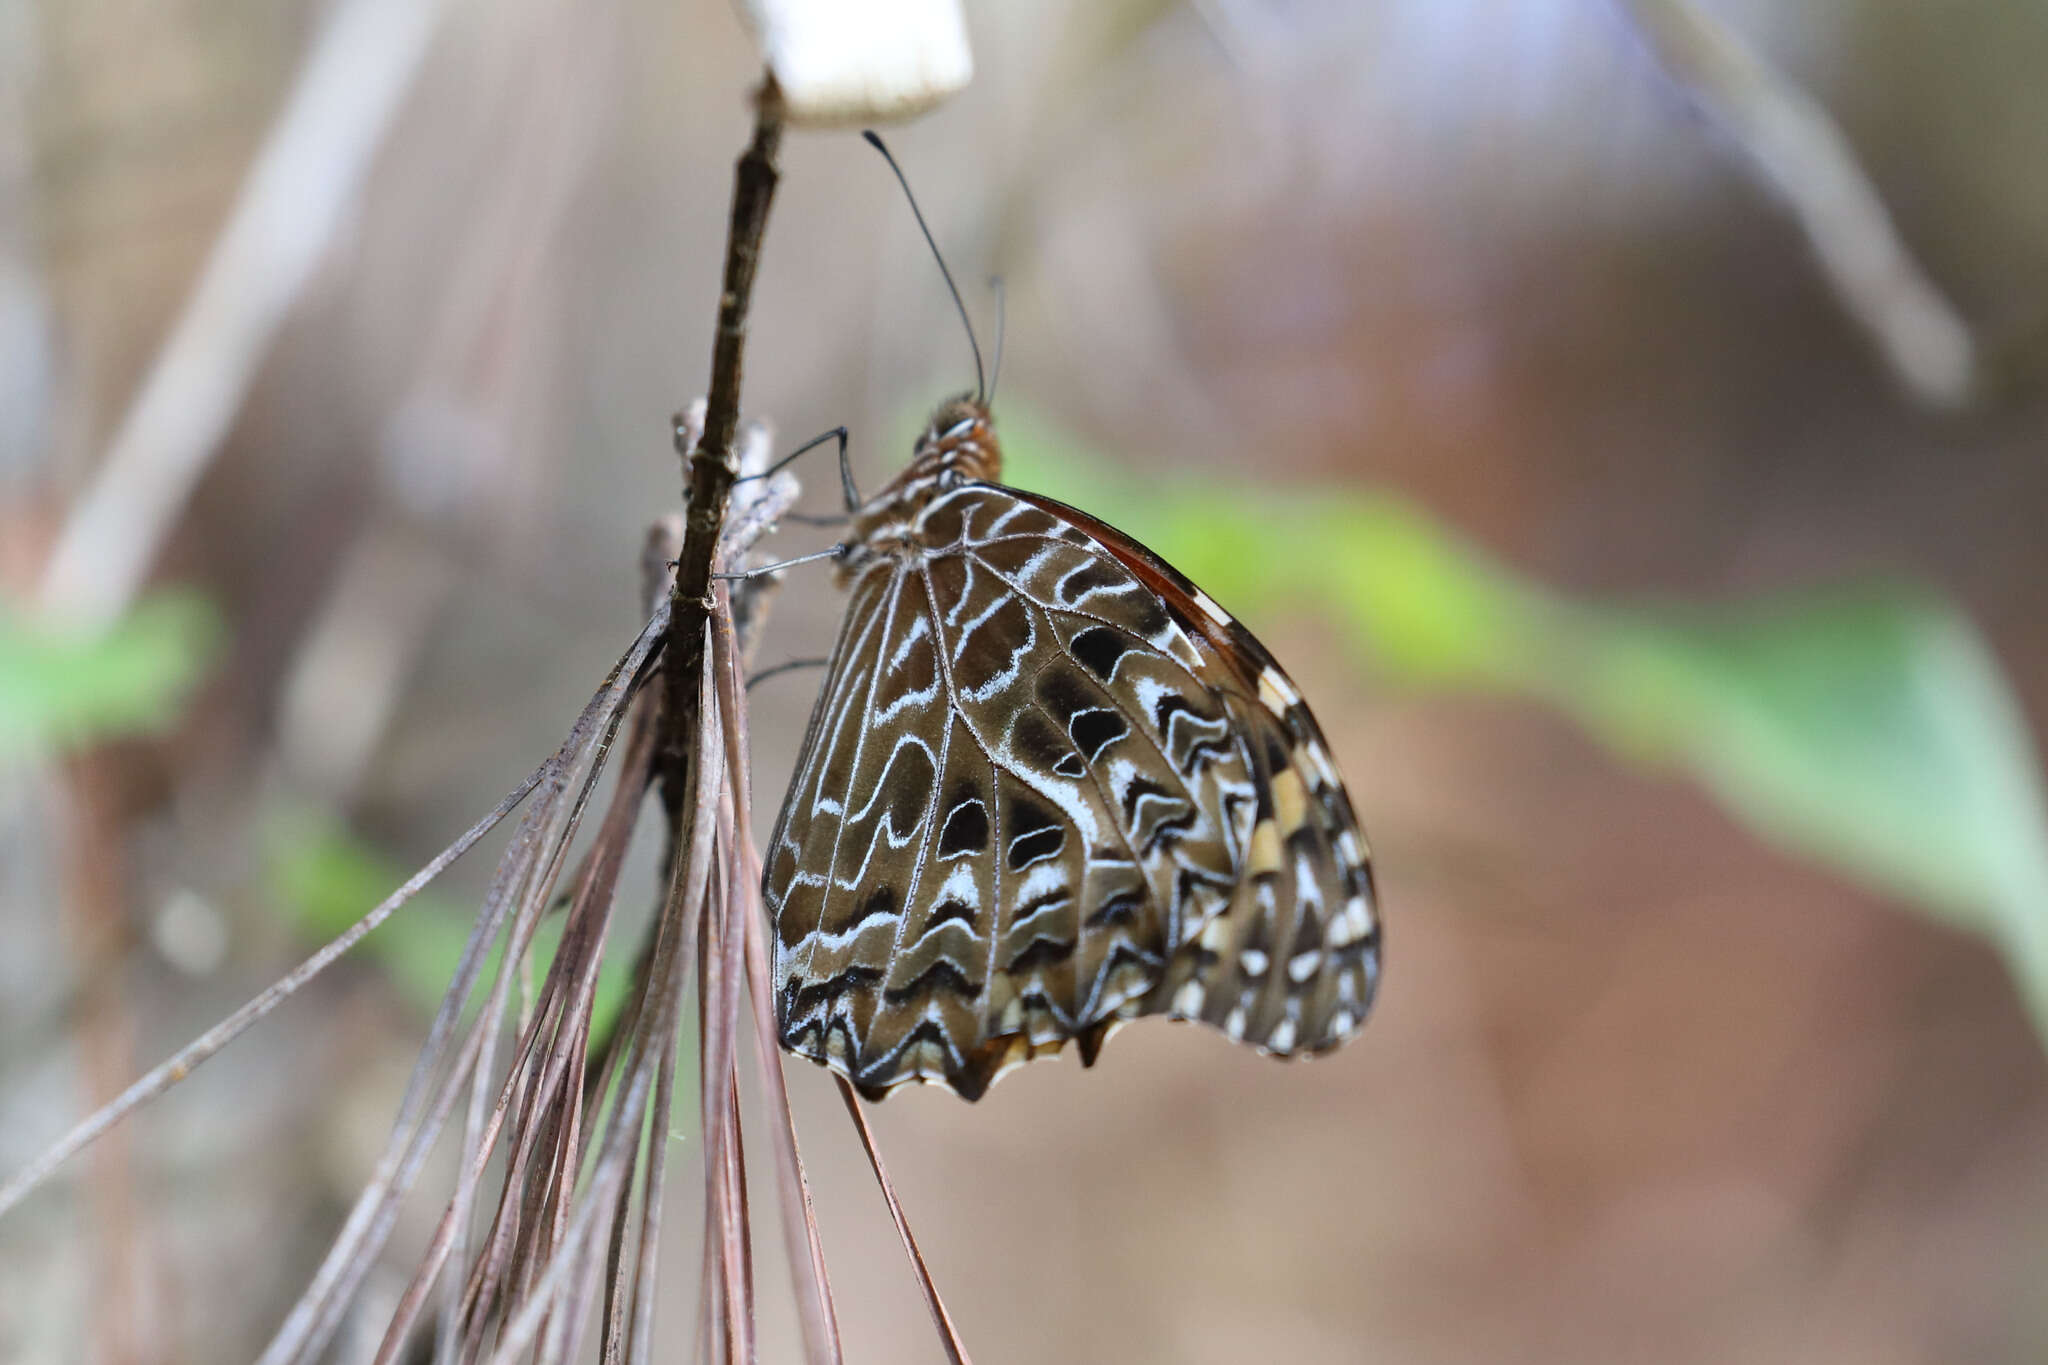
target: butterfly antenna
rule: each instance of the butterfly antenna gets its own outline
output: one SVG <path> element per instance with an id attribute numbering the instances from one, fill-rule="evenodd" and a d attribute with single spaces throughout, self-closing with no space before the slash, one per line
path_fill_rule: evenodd
<path id="1" fill-rule="evenodd" d="M 994 359 L 990 375 L 988 392 L 985 406 L 992 406 L 999 383 L 1004 350 L 1006 330 L 1006 296 L 1003 279 L 999 276 L 990 276 L 988 283 L 995 297 L 997 319 L 997 330 Z"/>
<path id="2" fill-rule="evenodd" d="M 902 170 L 879 136 L 871 130 L 864 130 L 861 136 L 883 156 L 898 180 L 920 228 L 934 256 L 966 330 L 973 354 L 977 377 L 976 400 L 985 406 L 989 390 L 985 376 L 980 349 L 963 300 Z"/>

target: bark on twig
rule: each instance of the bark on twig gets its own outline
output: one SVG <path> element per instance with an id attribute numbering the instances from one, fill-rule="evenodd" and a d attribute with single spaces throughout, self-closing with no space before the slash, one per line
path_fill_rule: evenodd
<path id="1" fill-rule="evenodd" d="M 667 650 L 668 746 L 665 765 L 671 811 L 687 812 L 683 780 L 693 683 L 701 669 L 710 610 L 710 576 L 734 477 L 733 442 L 738 424 L 743 355 L 752 289 L 778 176 L 776 164 L 782 129 L 781 99 L 772 77 L 765 79 L 756 99 L 757 117 L 752 142 L 737 163 L 726 260 L 703 427 L 693 449 L 682 449 L 682 423 L 677 423 L 679 454 L 686 456 L 686 528 L 671 596 L 671 614 Z"/>

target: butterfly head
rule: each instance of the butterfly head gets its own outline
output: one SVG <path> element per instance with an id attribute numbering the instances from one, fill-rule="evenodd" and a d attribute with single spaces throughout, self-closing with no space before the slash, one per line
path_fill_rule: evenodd
<path id="1" fill-rule="evenodd" d="M 910 464 L 893 480 L 870 497 L 857 514 L 841 565 L 841 581 L 850 581 L 878 553 L 898 553 L 919 543 L 919 518 L 935 499 L 967 484 L 995 482 L 1001 474 L 1001 452 L 986 405 L 969 394 L 942 404 L 917 440 Z"/>
<path id="2" fill-rule="evenodd" d="M 1001 453 L 987 406 L 972 395 L 962 395 L 943 404 L 936 412 L 914 447 L 912 464 L 898 482 L 906 482 L 922 471 L 943 475 L 949 472 L 957 477 L 942 480 L 945 485 L 971 481 L 992 482 L 1001 478 Z"/>

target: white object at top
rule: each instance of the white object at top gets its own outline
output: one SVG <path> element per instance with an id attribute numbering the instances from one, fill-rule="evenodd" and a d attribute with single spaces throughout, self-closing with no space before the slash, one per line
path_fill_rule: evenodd
<path id="1" fill-rule="evenodd" d="M 743 0 L 742 8 L 783 94 L 787 118 L 794 124 L 849 125 L 905 119 L 923 112 L 968 84 L 974 70 L 959 0 Z"/>

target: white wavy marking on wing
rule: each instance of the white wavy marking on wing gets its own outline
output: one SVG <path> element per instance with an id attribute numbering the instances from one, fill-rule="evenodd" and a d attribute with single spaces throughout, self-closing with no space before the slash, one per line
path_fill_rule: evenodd
<path id="1" fill-rule="evenodd" d="M 832 855 L 827 864 L 827 884 L 819 899 L 817 919 L 806 938 L 799 973 L 808 980 L 811 976 L 817 949 L 817 936 L 821 932 L 834 888 L 840 850 L 849 819 L 842 818 L 835 829 Z M 882 641 L 886 642 L 889 626 L 894 619 L 903 580 L 901 572 L 891 573 L 885 597 L 886 605 L 875 614 L 881 621 Z M 859 771 L 861 756 L 869 730 L 863 724 L 856 731 L 854 756 L 847 768 L 846 787 L 840 798 L 843 808 L 852 798 L 851 785 Z M 867 700 L 864 711 L 873 710 L 874 694 L 882 672 L 880 665 L 881 652 L 879 645 L 872 653 L 877 663 L 868 677 Z M 831 766 L 827 761 L 820 777 L 820 787 Z"/>

